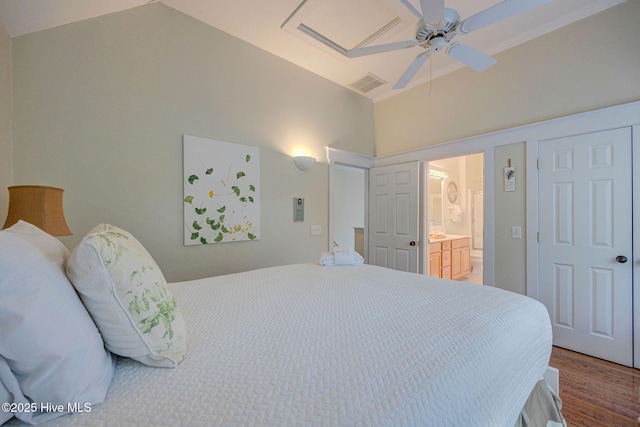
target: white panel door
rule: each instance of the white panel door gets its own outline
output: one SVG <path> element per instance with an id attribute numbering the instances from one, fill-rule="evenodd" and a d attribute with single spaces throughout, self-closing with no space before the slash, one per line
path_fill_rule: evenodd
<path id="1" fill-rule="evenodd" d="M 417 272 L 418 268 L 418 206 L 419 166 L 418 162 L 374 168 L 370 169 L 369 178 L 370 205 L 369 210 L 369 263 L 402 271 Z"/>
<path id="2" fill-rule="evenodd" d="M 540 142 L 539 201 L 540 242 L 539 247 L 539 280 L 540 298 L 549 311 L 553 327 L 554 344 L 566 348 L 632 367 L 632 261 L 632 243 L 632 179 L 631 128 L 623 128 Z"/>

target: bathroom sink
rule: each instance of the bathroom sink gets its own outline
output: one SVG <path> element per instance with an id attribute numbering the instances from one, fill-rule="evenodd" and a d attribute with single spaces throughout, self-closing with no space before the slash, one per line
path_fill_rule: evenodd
<path id="1" fill-rule="evenodd" d="M 430 234 L 429 237 L 430 240 L 434 239 L 432 240 L 442 239 L 446 238 L 446 235 L 444 234 Z"/>

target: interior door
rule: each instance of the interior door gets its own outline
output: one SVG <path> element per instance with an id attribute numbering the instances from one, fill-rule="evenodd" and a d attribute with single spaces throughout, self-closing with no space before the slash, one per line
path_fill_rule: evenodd
<path id="1" fill-rule="evenodd" d="M 612 130 L 540 142 L 539 201 L 540 240 L 539 247 L 539 280 L 540 298 L 549 311 L 552 322 L 555 345 L 629 366 L 633 364 L 632 313 L 632 262 L 625 262 L 632 259 L 632 177 L 631 128 L 621 128 Z"/>
<path id="2" fill-rule="evenodd" d="M 419 211 L 418 199 L 419 175 L 419 162 L 412 162 L 403 164 L 374 168 L 370 169 L 369 178 L 369 217 L 369 263 L 402 271 L 418 272 L 419 243 L 418 236 L 419 229 L 418 225 Z"/>

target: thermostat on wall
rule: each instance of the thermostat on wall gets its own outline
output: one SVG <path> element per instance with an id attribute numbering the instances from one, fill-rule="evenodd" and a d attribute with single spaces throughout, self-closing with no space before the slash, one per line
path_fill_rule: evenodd
<path id="1" fill-rule="evenodd" d="M 293 201 L 294 209 L 294 222 L 303 222 L 304 220 L 304 198 L 300 198 L 294 197 Z"/>

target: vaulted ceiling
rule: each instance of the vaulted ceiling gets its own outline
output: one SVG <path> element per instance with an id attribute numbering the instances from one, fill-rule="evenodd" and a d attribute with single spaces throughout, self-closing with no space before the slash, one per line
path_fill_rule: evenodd
<path id="1" fill-rule="evenodd" d="M 349 59 L 343 50 L 414 39 L 419 18 L 409 9 L 421 10 L 420 0 L 237 0 L 0 0 L 0 19 L 10 36 L 14 37 L 151 3 L 162 3 L 328 79 L 377 101 L 456 70 L 465 66 L 441 52 L 431 55 L 429 65 L 421 68 L 405 89 L 395 90 L 391 87 L 423 49 L 416 47 Z M 469 34 L 456 36 L 460 41 L 489 55 L 495 54 L 618 4 L 626 0 L 555 0 Z M 462 20 L 497 4 L 500 0 L 445 0 L 445 7 L 456 9 Z"/>

